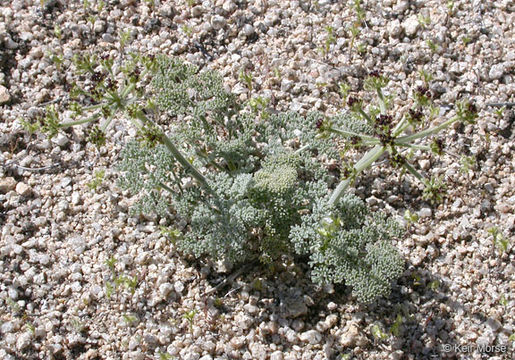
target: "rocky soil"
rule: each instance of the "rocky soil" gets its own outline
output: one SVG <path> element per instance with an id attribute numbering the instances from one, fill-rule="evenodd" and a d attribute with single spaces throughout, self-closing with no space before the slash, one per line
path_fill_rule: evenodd
<path id="1" fill-rule="evenodd" d="M 201 0 L 153 1 L 115 0 L 111 1 L 16 0 L 0 3 L 0 334 L 0 359 L 353 359 L 513 359 L 515 324 L 515 161 L 515 110 L 515 4 L 509 0 L 408 1 L 404 0 L 362 1 L 363 22 L 357 24 L 354 41 L 351 28 L 359 15 L 353 1 Z M 472 99 L 481 111 L 476 125 L 457 126 L 444 132 L 447 152 L 439 161 L 417 152 L 414 159 L 425 174 L 443 175 L 449 189 L 445 201 L 436 207 L 421 200 L 421 186 L 411 176 L 401 176 L 383 163 L 369 170 L 354 189 L 373 208 L 384 209 L 401 219 L 406 209 L 420 216 L 409 228 L 408 235 L 395 243 L 407 261 L 405 275 L 394 285 L 392 295 L 371 305 L 358 305 L 346 287 L 318 288 L 309 282 L 305 267 L 288 263 L 272 272 L 257 267 L 223 273 L 210 261 L 189 259 L 178 254 L 172 242 L 158 228 L 168 220 L 129 216 L 130 195 L 117 188 L 114 166 L 119 150 L 131 135 L 115 127 L 109 131 L 107 144 L 99 149 L 85 141 L 85 133 L 77 127 L 50 140 L 38 133 L 30 135 L 22 124 L 34 122 L 48 104 L 65 102 L 68 88 L 77 75 L 71 69 L 72 56 L 88 51 L 116 56 L 123 48 L 144 53 L 177 55 L 187 61 L 222 72 L 227 85 L 243 100 L 258 96 L 268 98 L 275 109 L 305 112 L 315 109 L 331 115 L 343 110 L 337 84 L 346 81 L 354 94 L 366 97 L 362 79 L 374 69 L 392 79 L 387 91 L 394 96 L 394 113 L 412 106 L 410 89 L 421 84 L 420 69 L 432 75 L 431 88 L 441 112 L 435 123 L 453 113 L 457 99 Z M 503 250 L 493 240 L 492 227 L 511 243 Z M 252 92 L 240 79 L 241 72 L 252 74 Z M 488 354 L 474 348 L 480 345 L 499 346 Z M 210 291 L 229 276 L 231 281 Z M 468 166 L 461 161 L 468 155 Z"/>

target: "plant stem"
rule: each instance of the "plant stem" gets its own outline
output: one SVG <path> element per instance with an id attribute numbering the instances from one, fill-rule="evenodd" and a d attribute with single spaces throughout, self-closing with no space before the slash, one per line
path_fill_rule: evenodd
<path id="1" fill-rule="evenodd" d="M 213 192 L 206 179 L 180 152 L 165 133 L 160 129 L 161 134 L 160 135 L 162 143 L 164 144 L 172 155 L 185 169 L 192 176 L 209 192 L 211 193 Z M 144 123 L 153 124 L 153 122 L 149 119 L 140 111 L 136 117 Z"/>
<path id="2" fill-rule="evenodd" d="M 426 186 L 427 182 L 425 178 L 415 169 L 407 162 L 404 162 L 403 166 L 407 169 L 407 171 L 411 173 L 413 175 Z"/>
<path id="3" fill-rule="evenodd" d="M 376 145 L 375 147 L 370 150 L 353 166 L 356 171 L 356 175 L 360 173 L 368 167 L 374 162 L 385 152 L 386 148 L 380 145 Z M 342 181 L 333 192 L 328 203 L 333 206 L 339 199 L 342 195 L 345 190 L 347 189 L 351 182 L 351 178 L 349 178 Z"/>
<path id="4" fill-rule="evenodd" d="M 59 128 L 65 128 L 73 126 L 78 125 L 84 124 L 95 120 L 99 118 L 100 117 L 100 113 L 98 113 L 89 118 L 84 119 L 71 122 L 61 123 L 59 124 Z"/>
<path id="5" fill-rule="evenodd" d="M 454 117 L 439 125 L 429 129 L 422 131 L 419 132 L 412 135 L 400 137 L 398 139 L 399 142 L 404 144 L 420 138 L 426 137 L 438 132 L 443 129 L 449 126 L 453 123 L 457 121 L 459 119 L 458 117 Z"/>
<path id="6" fill-rule="evenodd" d="M 378 139 L 374 137 L 361 134 L 345 130 L 334 128 L 332 128 L 327 131 L 334 133 L 342 135 L 348 137 L 358 137 L 365 141 L 369 141 L 369 144 L 374 145 L 379 144 L 379 140 Z"/>

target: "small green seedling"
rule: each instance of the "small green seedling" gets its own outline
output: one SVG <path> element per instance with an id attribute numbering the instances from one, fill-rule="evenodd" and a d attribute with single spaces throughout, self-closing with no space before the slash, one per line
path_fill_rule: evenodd
<path id="1" fill-rule="evenodd" d="M 105 263 L 109 268 L 113 273 L 115 269 L 115 264 L 117 263 L 117 259 L 113 256 L 112 257 L 106 260 Z"/>
<path id="2" fill-rule="evenodd" d="M 94 173 L 94 179 L 86 185 L 92 190 L 97 190 L 98 187 L 102 184 L 105 174 L 105 170 L 99 170 Z"/>
<path id="3" fill-rule="evenodd" d="M 398 314 L 395 321 L 391 327 L 390 330 L 390 332 L 393 336 L 398 337 L 399 337 L 401 331 L 401 327 L 404 321 L 404 317 L 403 319 L 402 315 Z"/>
<path id="4" fill-rule="evenodd" d="M 408 226 L 412 224 L 417 222 L 419 219 L 419 217 L 417 213 L 414 213 L 407 209 L 404 214 L 404 218 L 406 221 Z"/>
<path id="5" fill-rule="evenodd" d="M 193 327 L 195 315 L 196 315 L 197 311 L 198 310 L 194 309 L 184 314 L 183 317 L 187 320 L 189 324 L 190 332 L 193 332 Z"/>
<path id="6" fill-rule="evenodd" d="M 429 281 L 428 288 L 433 291 L 439 290 L 438 289 L 440 286 L 440 282 L 438 280 L 435 280 L 430 282 Z"/>
<path id="7" fill-rule="evenodd" d="M 504 236 L 500 230 L 496 227 L 493 227 L 487 230 L 492 235 L 493 239 L 492 240 L 495 247 L 497 247 L 498 251 L 499 251 L 500 255 L 504 254 L 508 249 L 510 243 L 508 239 L 504 237 Z"/>
<path id="8" fill-rule="evenodd" d="M 160 228 L 161 234 L 162 234 L 169 238 L 172 244 L 175 244 L 177 240 L 179 240 L 182 236 L 182 232 L 179 230 L 174 228 L 170 228 L 163 226 L 158 227 Z"/>
<path id="9" fill-rule="evenodd" d="M 373 336 L 375 340 L 382 341 L 387 339 L 388 337 L 388 335 L 383 331 L 382 327 L 378 324 L 374 324 L 371 328 L 371 333 Z"/>
<path id="10" fill-rule="evenodd" d="M 138 322 L 138 318 L 135 315 L 131 314 L 124 314 L 123 316 L 123 320 L 125 321 L 128 326 L 133 326 Z"/>
<path id="11" fill-rule="evenodd" d="M 251 73 L 249 72 L 247 72 L 242 69 L 240 72 L 239 76 L 239 80 L 246 85 L 247 88 L 252 91 L 253 87 L 253 77 Z"/>

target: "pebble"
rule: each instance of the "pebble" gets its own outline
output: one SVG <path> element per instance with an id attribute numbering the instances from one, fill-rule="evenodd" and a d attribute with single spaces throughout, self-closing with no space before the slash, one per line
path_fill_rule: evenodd
<path id="1" fill-rule="evenodd" d="M 18 351 L 22 351 L 27 348 L 31 344 L 32 340 L 32 333 L 27 331 L 25 332 L 24 332 L 20 335 L 19 336 L 16 342 L 16 347 Z"/>
<path id="2" fill-rule="evenodd" d="M 22 182 L 19 182 L 16 186 L 15 191 L 16 189 L 16 193 L 22 196 L 26 196 L 30 195 L 32 191 L 30 186 Z"/>
<path id="3" fill-rule="evenodd" d="M 17 183 L 15 179 L 11 177 L 0 178 L 0 192 L 1 194 L 5 194 L 13 190 L 17 187 Z"/>
<path id="4" fill-rule="evenodd" d="M 419 210 L 418 214 L 420 218 L 428 218 L 432 216 L 432 212 L 431 208 L 427 207 L 424 207 Z"/>
<path id="5" fill-rule="evenodd" d="M 406 35 L 410 37 L 414 37 L 417 33 L 419 29 L 420 25 L 417 15 L 413 15 L 409 17 L 402 23 L 402 28 L 403 28 Z"/>
<path id="6" fill-rule="evenodd" d="M 7 88 L 4 86 L 0 85 L 0 105 L 4 104 L 9 102 L 11 98 Z"/>
<path id="7" fill-rule="evenodd" d="M 505 65 L 502 63 L 498 64 L 496 64 L 491 67 L 488 73 L 490 80 L 497 80 L 501 78 L 504 74 L 505 70 Z"/>
<path id="8" fill-rule="evenodd" d="M 310 330 L 300 334 L 299 339 L 304 342 L 307 342 L 313 345 L 316 344 L 320 343 L 321 339 L 322 341 L 322 336 L 318 331 L 314 330 Z"/>
<path id="9" fill-rule="evenodd" d="M 211 22 L 213 29 L 218 30 L 222 29 L 226 24 L 226 21 L 224 17 L 217 15 L 216 15 L 212 17 Z"/>

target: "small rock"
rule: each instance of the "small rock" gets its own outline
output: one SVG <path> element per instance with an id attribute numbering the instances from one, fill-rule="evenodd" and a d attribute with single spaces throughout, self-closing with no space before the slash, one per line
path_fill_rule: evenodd
<path id="1" fill-rule="evenodd" d="M 222 29 L 225 26 L 226 22 L 225 18 L 221 16 L 217 15 L 216 15 L 212 17 L 211 22 L 213 29 L 218 30 Z"/>
<path id="2" fill-rule="evenodd" d="M 52 138 L 52 142 L 59 146 L 59 147 L 63 147 L 67 145 L 69 141 L 69 139 L 64 135 L 60 133 L 58 135 Z"/>
<path id="3" fill-rule="evenodd" d="M 94 30 L 95 33 L 101 33 L 105 31 L 106 27 L 106 23 L 102 20 L 99 20 L 95 21 L 93 30 Z"/>
<path id="4" fill-rule="evenodd" d="M 0 86 L 0 105 L 4 104 L 10 101 L 10 95 L 7 88 L 1 85 Z"/>
<path id="5" fill-rule="evenodd" d="M 18 338 L 16 342 L 16 348 L 20 351 L 25 349 L 31 344 L 32 338 L 32 334 L 29 332 L 23 332 Z"/>
<path id="6" fill-rule="evenodd" d="M 359 334 L 359 330 L 357 326 L 353 324 L 351 325 L 350 325 L 346 333 L 343 334 L 340 339 L 340 343 L 344 348 L 349 347 L 351 347 L 355 345 L 358 339 Z"/>
<path id="7" fill-rule="evenodd" d="M 412 15 L 407 19 L 403 22 L 402 27 L 407 36 L 411 37 L 415 36 L 418 30 L 419 30 L 420 24 L 418 19 L 416 15 Z"/>
<path id="8" fill-rule="evenodd" d="M 486 324 L 493 332 L 497 332 L 501 327 L 502 326 L 500 322 L 499 321 L 492 318 L 488 318 L 486 322 Z"/>
<path id="9" fill-rule="evenodd" d="M 490 80 L 493 80 L 500 79 L 504 74 L 505 69 L 504 64 L 496 64 L 492 66 L 489 71 L 489 75 Z"/>
<path id="10" fill-rule="evenodd" d="M 177 293 L 181 293 L 183 292 L 185 287 L 183 283 L 180 281 L 176 281 L 174 284 L 174 288 Z"/>
<path id="11" fill-rule="evenodd" d="M 167 298 L 174 288 L 171 283 L 164 283 L 159 286 L 159 291 L 161 295 L 165 298 Z"/>
<path id="12" fill-rule="evenodd" d="M 431 208 L 427 207 L 424 207 L 419 210 L 418 214 L 420 218 L 427 218 L 432 216 L 432 212 Z"/>
<path id="13" fill-rule="evenodd" d="M 31 192 L 31 187 L 26 184 L 22 182 L 19 182 L 16 186 L 16 191 L 19 195 L 24 196 L 28 196 Z"/>
<path id="14" fill-rule="evenodd" d="M 250 344 L 249 348 L 253 357 L 253 359 L 256 359 L 265 360 L 267 356 L 266 348 L 263 344 L 257 343 L 253 343 L 251 344 Z"/>
<path id="15" fill-rule="evenodd" d="M 192 17 L 200 17 L 202 15 L 203 11 L 203 10 L 202 6 L 198 5 L 199 6 L 195 6 L 191 9 L 191 13 Z"/>
<path id="16" fill-rule="evenodd" d="M 280 351 L 277 351 L 273 352 L 270 356 L 270 360 L 283 360 L 283 353 Z"/>
<path id="17" fill-rule="evenodd" d="M 245 24 L 243 28 L 243 33 L 248 37 L 253 35 L 255 31 L 253 26 L 249 24 Z"/>
<path id="18" fill-rule="evenodd" d="M 16 180 L 14 178 L 10 177 L 8 177 L 0 179 L 0 193 L 5 194 L 15 189 L 17 184 Z"/>
<path id="19" fill-rule="evenodd" d="M 314 330 L 310 330 L 303 333 L 299 335 L 300 340 L 304 342 L 308 342 L 313 345 L 318 343 L 322 340 L 322 336 L 318 331 Z"/>
<path id="20" fill-rule="evenodd" d="M 398 38 L 401 34 L 402 32 L 402 28 L 398 19 L 395 19 L 395 20 L 388 22 L 387 29 L 387 31 L 390 37 L 394 38 Z"/>

